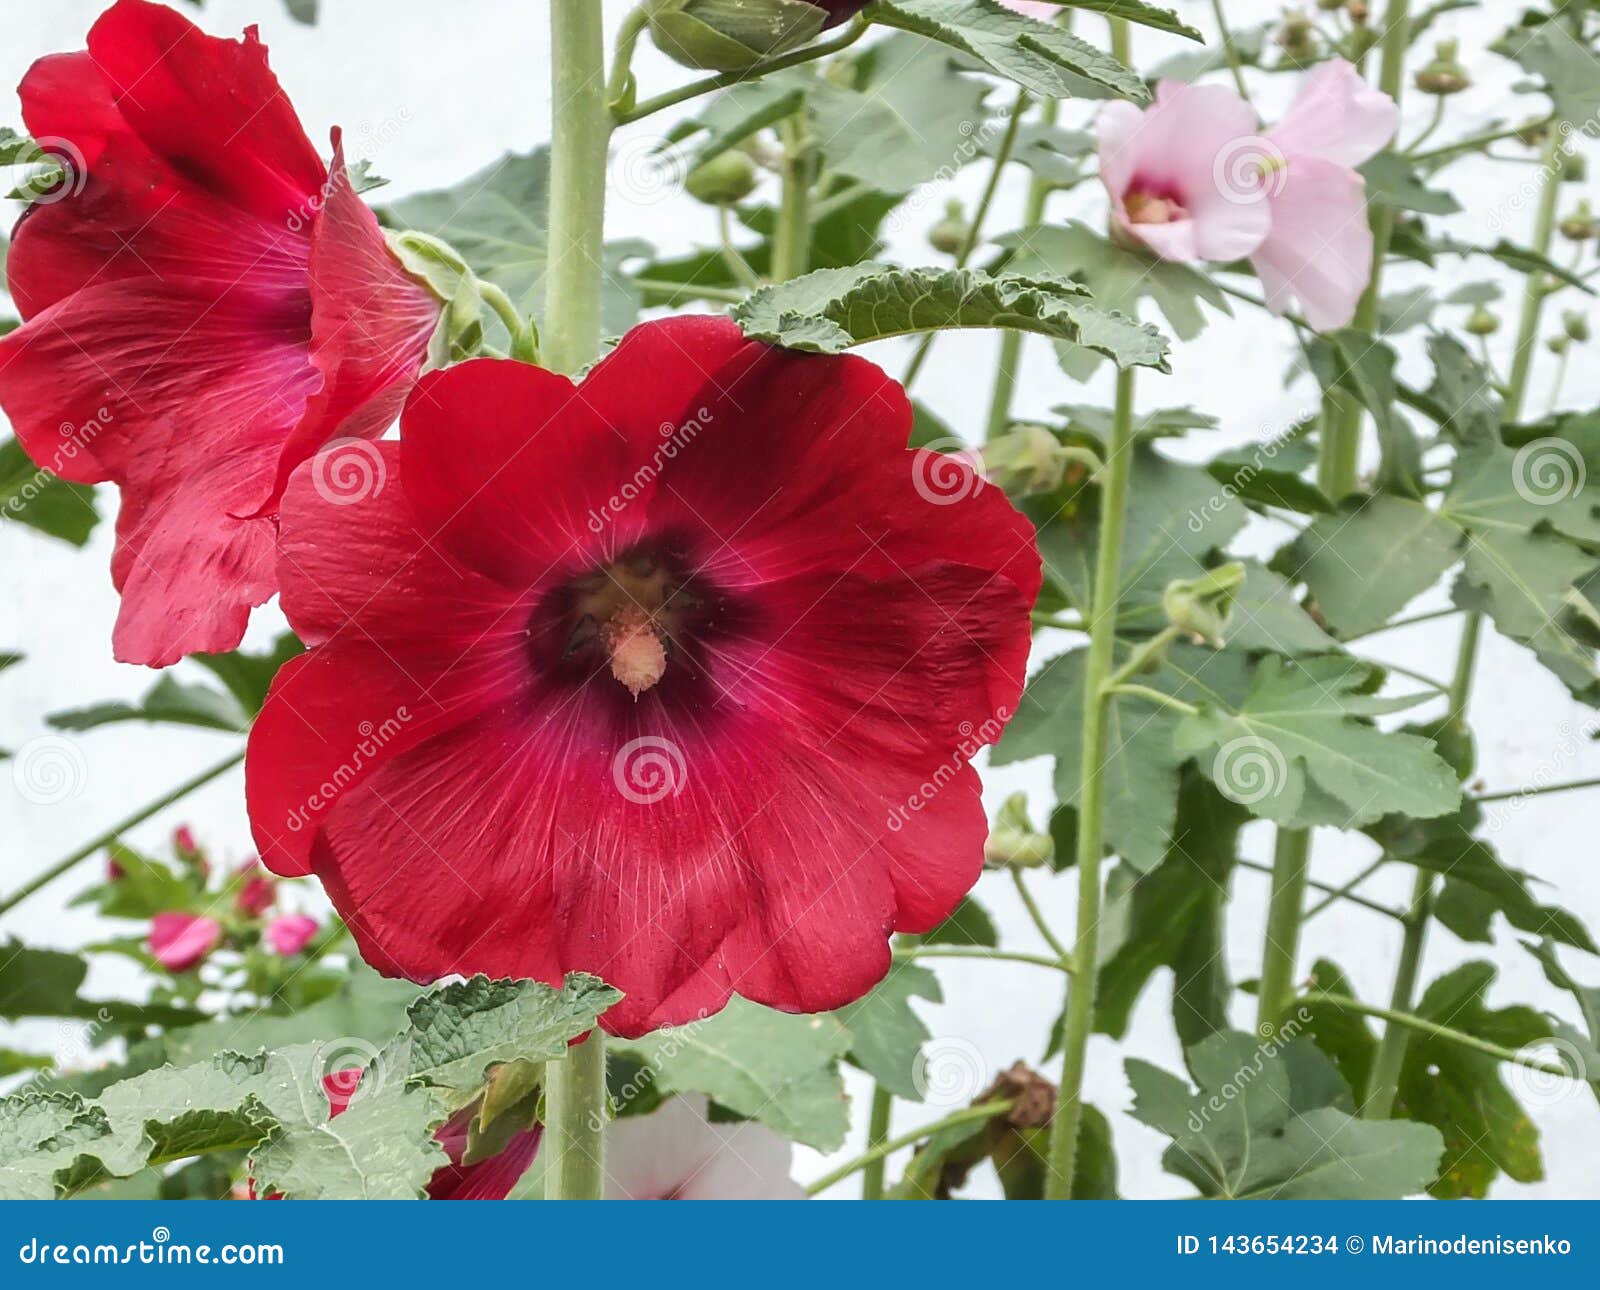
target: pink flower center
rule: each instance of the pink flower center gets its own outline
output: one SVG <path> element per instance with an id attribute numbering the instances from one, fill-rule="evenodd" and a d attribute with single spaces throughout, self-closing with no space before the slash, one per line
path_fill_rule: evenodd
<path id="1" fill-rule="evenodd" d="M 639 548 L 571 584 L 570 628 L 564 656 L 582 659 L 595 672 L 602 662 L 635 699 L 662 681 L 670 657 L 681 649 L 692 619 L 705 602 L 667 554 L 650 548 Z"/>
<path id="2" fill-rule="evenodd" d="M 1123 202 L 1128 222 L 1135 224 L 1165 224 L 1188 218 L 1188 212 L 1175 198 L 1143 190 L 1131 190 L 1126 195 Z"/>

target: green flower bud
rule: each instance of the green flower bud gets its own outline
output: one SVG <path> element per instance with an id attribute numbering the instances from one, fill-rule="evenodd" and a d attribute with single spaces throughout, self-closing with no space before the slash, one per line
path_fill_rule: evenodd
<path id="1" fill-rule="evenodd" d="M 705 204 L 715 206 L 730 205 L 742 200 L 753 191 L 757 183 L 756 169 L 750 158 L 741 152 L 730 150 L 714 157 L 691 170 L 685 178 L 685 189 L 691 197 Z"/>
<path id="2" fill-rule="evenodd" d="M 1568 349 L 1569 339 L 1566 334 L 1556 334 L 1547 338 L 1546 345 L 1551 353 L 1558 356 L 1564 355 Z"/>
<path id="3" fill-rule="evenodd" d="M 1586 315 L 1578 311 L 1564 311 L 1562 320 L 1565 333 L 1568 338 L 1580 344 L 1587 342 L 1590 338 L 1590 330 Z"/>
<path id="4" fill-rule="evenodd" d="M 1548 121 L 1537 119 L 1530 119 L 1517 129 L 1515 136 L 1520 143 L 1531 148 L 1540 146 L 1547 139 L 1549 126 Z"/>
<path id="5" fill-rule="evenodd" d="M 1499 317 L 1481 304 L 1472 310 L 1465 322 L 1465 330 L 1469 335 L 1486 337 L 1495 333 L 1500 325 Z"/>
<path id="6" fill-rule="evenodd" d="M 1221 648 L 1233 603 L 1246 576 L 1243 564 L 1233 562 L 1219 567 L 1193 579 L 1175 580 L 1169 583 L 1163 593 L 1162 606 L 1170 622 L 1193 637 L 1197 643 L 1208 643 L 1217 648 Z"/>
<path id="7" fill-rule="evenodd" d="M 1587 176 L 1587 163 L 1585 154 L 1574 151 L 1564 154 L 1559 164 L 1559 180 L 1564 183 L 1583 182 Z"/>
<path id="8" fill-rule="evenodd" d="M 1436 46 L 1434 58 L 1416 73 L 1415 82 L 1417 88 L 1423 92 L 1443 97 L 1463 91 L 1471 85 L 1470 75 L 1458 59 L 1458 44 L 1455 40 L 1440 41 Z"/>
<path id="9" fill-rule="evenodd" d="M 1054 857 L 1054 843 L 1050 836 L 1035 829 L 1028 815 L 1026 794 L 1018 792 L 1008 797 L 998 813 L 984 846 L 984 861 L 991 866 L 1025 869 L 1039 867 L 1049 863 Z"/>
<path id="10" fill-rule="evenodd" d="M 965 243 L 970 231 L 962 204 L 957 200 L 952 200 L 947 203 L 943 218 L 930 228 L 928 235 L 929 244 L 937 251 L 950 255 L 956 254 Z"/>
<path id="11" fill-rule="evenodd" d="M 806 45 L 818 35 L 829 15 L 825 7 L 802 0 L 661 0 L 650 12 L 649 29 L 657 47 L 676 62 L 692 68 L 737 73 Z"/>
<path id="12" fill-rule="evenodd" d="M 1588 199 L 1582 199 L 1574 210 L 1562 217 L 1558 225 L 1558 229 L 1562 236 L 1570 241 L 1579 242 L 1591 239 L 1600 234 L 1600 224 L 1596 220 Z"/>

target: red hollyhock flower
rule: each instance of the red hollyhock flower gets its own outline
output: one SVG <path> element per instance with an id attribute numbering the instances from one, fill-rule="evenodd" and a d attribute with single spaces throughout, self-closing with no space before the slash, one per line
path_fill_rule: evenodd
<path id="1" fill-rule="evenodd" d="M 828 16 L 823 25 L 824 30 L 836 26 L 853 17 L 867 6 L 868 0 L 806 0 L 806 2 L 827 10 Z"/>
<path id="2" fill-rule="evenodd" d="M 986 825 L 970 756 L 998 735 L 1020 694 L 1041 567 L 1030 526 L 960 460 L 906 448 L 912 414 L 903 390 L 868 361 L 788 352 L 745 340 L 729 319 L 688 317 L 638 326 L 579 384 L 522 362 L 475 360 L 423 377 L 402 414 L 400 443 L 380 443 L 391 486 L 351 506 L 330 505 L 315 489 L 316 461 L 296 473 L 282 505 L 282 607 L 310 650 L 281 669 L 250 738 L 246 791 L 262 860 L 279 874 L 319 874 L 371 964 L 418 981 L 471 972 L 557 981 L 569 970 L 591 970 L 627 993 L 603 1025 L 628 1036 L 718 1010 L 734 992 L 789 1011 L 827 1010 L 861 995 L 887 972 L 891 931 L 927 931 L 946 916 L 979 875 Z"/>
<path id="3" fill-rule="evenodd" d="M 276 487 L 292 468 L 333 437 L 375 437 L 391 422 L 425 357 L 441 306 L 390 254 L 374 217 L 352 190 L 335 137 L 332 174 L 324 168 L 272 73 L 253 27 L 240 42 L 209 37 L 173 10 L 139 0 L 119 0 L 90 29 L 87 52 L 49 56 L 32 65 L 20 88 L 24 119 L 35 137 L 72 167 L 68 179 L 21 217 L 7 262 L 9 288 L 27 324 L 0 341 L 0 401 L 26 451 L 40 465 L 77 482 L 115 481 L 123 490 L 112 576 L 123 597 L 113 644 L 118 659 L 162 667 L 189 652 L 231 650 L 241 638 L 250 609 L 274 593 Z"/>

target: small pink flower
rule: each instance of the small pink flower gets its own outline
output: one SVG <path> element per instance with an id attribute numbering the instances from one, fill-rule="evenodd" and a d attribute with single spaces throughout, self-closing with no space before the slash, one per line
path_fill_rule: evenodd
<path id="1" fill-rule="evenodd" d="M 221 925 L 214 919 L 178 911 L 157 913 L 152 919 L 147 945 L 153 957 L 170 972 L 179 973 L 192 969 L 204 960 L 219 943 L 222 933 Z"/>
<path id="2" fill-rule="evenodd" d="M 172 847 L 175 855 L 180 861 L 194 869 L 203 881 L 209 876 L 210 866 L 190 827 L 185 824 L 176 828 L 172 836 Z"/>
<path id="3" fill-rule="evenodd" d="M 235 877 L 244 879 L 236 897 L 236 907 L 241 914 L 251 918 L 258 917 L 272 907 L 276 898 L 276 885 L 273 879 L 262 870 L 259 859 L 253 859 L 238 867 Z"/>
<path id="4" fill-rule="evenodd" d="M 1280 314 L 1297 301 L 1311 326 L 1325 330 L 1348 324 L 1371 271 L 1372 240 L 1366 217 L 1364 179 L 1353 169 L 1385 145 L 1398 122 L 1392 98 L 1369 87 L 1347 61 L 1334 58 L 1309 74 L 1284 119 L 1263 135 L 1249 105 L 1229 88 L 1162 82 L 1154 105 L 1142 111 L 1123 101 L 1106 105 L 1097 121 L 1101 176 L 1111 197 L 1113 231 L 1167 260 L 1228 262 L 1248 256 L 1262 282 L 1269 308 Z"/>
<path id="5" fill-rule="evenodd" d="M 265 930 L 265 939 L 275 952 L 286 957 L 299 953 L 311 939 L 317 930 L 318 924 L 315 919 L 305 915 L 283 915 L 271 921 Z"/>
<path id="6" fill-rule="evenodd" d="M 998 0 L 1003 7 L 1023 16 L 1051 23 L 1062 11 L 1062 5 L 1058 3 L 1046 3 L 1041 0 Z"/>

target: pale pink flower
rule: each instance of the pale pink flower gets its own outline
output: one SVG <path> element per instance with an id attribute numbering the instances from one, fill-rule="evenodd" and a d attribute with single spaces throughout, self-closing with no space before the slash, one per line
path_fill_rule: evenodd
<path id="1" fill-rule="evenodd" d="M 1045 3 L 1040 0 L 999 0 L 1001 6 L 1023 16 L 1046 22 L 1053 22 L 1062 11 L 1062 3 Z"/>
<path id="2" fill-rule="evenodd" d="M 700 1096 L 674 1096 L 648 1114 L 624 1117 L 608 1125 L 606 1147 L 607 1199 L 725 1200 L 730 1199 L 801 1199 L 804 1190 L 790 1178 L 791 1144 L 763 1124 L 752 1121 L 724 1124 L 709 1122 L 707 1098 Z"/>
<path id="3" fill-rule="evenodd" d="M 317 932 L 318 924 L 315 919 L 305 915 L 283 915 L 272 920 L 265 929 L 264 936 L 271 948 L 280 955 L 287 957 L 299 953 Z"/>
<path id="4" fill-rule="evenodd" d="M 151 955 L 170 972 L 180 973 L 195 967 L 207 957 L 221 939 L 222 929 L 216 920 L 179 911 L 157 913 L 152 919 L 147 944 Z"/>
<path id="5" fill-rule="evenodd" d="M 1248 257 L 1262 281 L 1268 305 L 1279 314 L 1297 300 L 1311 326 L 1324 330 L 1348 324 L 1369 275 L 1372 249 L 1362 177 L 1353 169 L 1380 149 L 1394 133 L 1398 114 L 1392 99 L 1368 86 L 1349 63 L 1335 58 L 1310 73 L 1284 119 L 1263 134 L 1249 105 L 1229 88 L 1161 82 L 1153 105 L 1143 111 L 1124 101 L 1108 104 L 1097 118 L 1101 178 L 1111 198 L 1113 233 L 1167 260 L 1228 262 Z"/>
<path id="6" fill-rule="evenodd" d="M 1370 275 L 1373 247 L 1366 211 L 1364 179 L 1353 169 L 1378 152 L 1394 134 L 1399 116 L 1393 98 L 1368 86 L 1350 63 L 1336 58 L 1321 65 L 1306 78 L 1288 112 L 1265 136 L 1278 155 L 1263 180 L 1273 216 L 1268 235 L 1251 257 L 1270 308 L 1281 315 L 1296 299 L 1308 324 L 1322 331 L 1349 324 Z"/>

